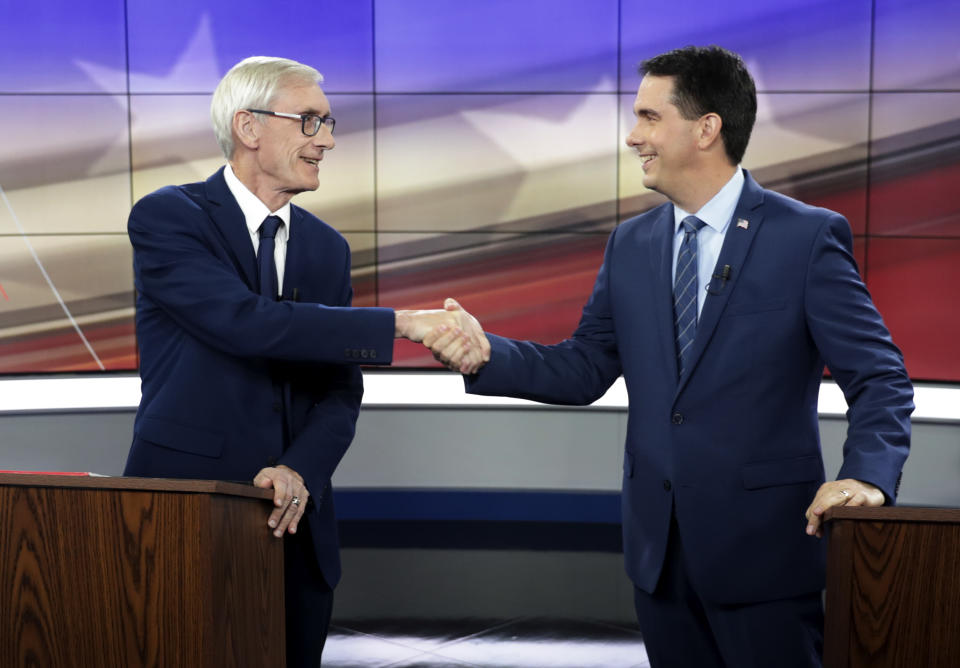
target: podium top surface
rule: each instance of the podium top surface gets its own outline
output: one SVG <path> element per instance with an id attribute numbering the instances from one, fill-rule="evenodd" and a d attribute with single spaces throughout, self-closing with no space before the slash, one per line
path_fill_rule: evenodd
<path id="1" fill-rule="evenodd" d="M 823 517 L 827 520 L 842 520 L 910 522 L 933 522 L 960 523 L 960 508 L 902 507 L 898 506 L 870 507 L 853 507 L 840 506 L 827 509 Z"/>
<path id="2" fill-rule="evenodd" d="M 257 488 L 250 484 L 213 480 L 200 480 L 98 476 L 86 475 L 69 475 L 53 473 L 0 473 L 0 486 L 54 487 L 92 489 L 216 494 L 264 499 L 273 499 L 273 490 Z"/>

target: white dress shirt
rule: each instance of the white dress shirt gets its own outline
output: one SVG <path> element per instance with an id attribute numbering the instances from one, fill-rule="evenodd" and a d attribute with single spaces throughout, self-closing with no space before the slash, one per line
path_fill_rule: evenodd
<path id="1" fill-rule="evenodd" d="M 278 290 L 282 291 L 287 244 L 289 238 L 290 216 L 290 206 L 289 201 L 279 209 L 273 212 L 237 178 L 231 166 L 227 163 L 224 173 L 226 184 L 243 212 L 254 250 L 255 256 L 259 246 L 259 229 L 266 218 L 271 215 L 277 216 L 282 220 L 283 224 L 279 226 L 275 239 L 275 261 L 278 277 Z"/>
<path id="2" fill-rule="evenodd" d="M 675 229 L 672 272 L 675 281 L 678 254 L 684 235 L 682 224 L 683 219 L 690 215 L 694 215 L 706 224 L 697 232 L 698 254 L 698 283 L 697 298 L 698 318 L 702 310 L 707 294 L 706 290 L 714 273 L 724 238 L 740 198 L 745 178 L 739 165 L 734 175 L 700 210 L 692 214 L 674 205 Z"/>

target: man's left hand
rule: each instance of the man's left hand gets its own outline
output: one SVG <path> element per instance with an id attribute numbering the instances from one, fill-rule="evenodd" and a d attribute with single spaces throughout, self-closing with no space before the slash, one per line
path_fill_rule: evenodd
<path id="1" fill-rule="evenodd" d="M 277 538 L 282 537 L 285 531 L 296 534 L 297 526 L 304 513 L 309 494 L 301 476 L 295 471 L 284 465 L 262 469 L 255 477 L 253 483 L 256 487 L 265 488 L 273 488 L 275 492 L 274 499 L 275 508 L 268 520 L 268 524 Z"/>
<path id="2" fill-rule="evenodd" d="M 806 534 L 822 537 L 822 515 L 829 508 L 835 506 L 883 506 L 885 498 L 884 493 L 878 488 L 871 484 L 852 479 L 845 479 L 823 483 L 819 489 L 813 501 L 806 511 L 807 524 Z"/>

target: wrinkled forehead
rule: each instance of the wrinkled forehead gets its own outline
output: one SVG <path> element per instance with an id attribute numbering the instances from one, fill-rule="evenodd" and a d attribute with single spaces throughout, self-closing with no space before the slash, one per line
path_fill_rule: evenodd
<path id="1" fill-rule="evenodd" d="M 291 113 L 313 113 L 321 115 L 330 114 L 330 104 L 318 83 L 299 79 L 288 79 L 280 82 L 272 102 L 273 110 Z"/>

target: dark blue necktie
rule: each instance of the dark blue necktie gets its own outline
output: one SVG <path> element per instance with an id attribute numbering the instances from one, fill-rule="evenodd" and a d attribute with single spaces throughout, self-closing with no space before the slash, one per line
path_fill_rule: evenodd
<path id="1" fill-rule="evenodd" d="M 275 301 L 279 293 L 277 271 L 275 260 L 275 239 L 278 228 L 282 224 L 282 220 L 276 216 L 268 216 L 263 222 L 259 230 L 259 243 L 257 255 L 257 259 L 259 278 L 259 293 Z"/>
<path id="2" fill-rule="evenodd" d="M 685 233 L 678 255 L 674 292 L 675 330 L 679 377 L 683 377 L 686 370 L 685 357 L 696 336 L 697 315 L 698 265 L 697 253 L 698 249 L 697 232 L 706 224 L 694 216 L 688 216 L 681 222 Z"/>
<path id="3" fill-rule="evenodd" d="M 275 236 L 283 220 L 276 216 L 268 216 L 263 222 L 259 230 L 259 243 L 257 255 L 260 294 L 272 300 L 278 300 L 278 279 L 275 258 Z M 285 451 L 290 442 L 290 426 L 287 420 L 291 414 L 290 410 L 291 402 L 289 383 L 278 375 L 274 379 L 273 385 L 274 399 L 274 409 L 280 413 L 281 422 L 283 426 L 283 446 Z"/>

